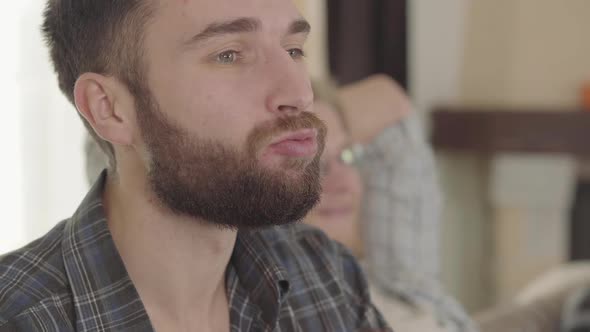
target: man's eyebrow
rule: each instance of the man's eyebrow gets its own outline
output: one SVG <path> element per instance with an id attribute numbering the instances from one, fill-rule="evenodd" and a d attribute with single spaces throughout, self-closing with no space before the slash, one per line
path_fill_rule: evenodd
<path id="1" fill-rule="evenodd" d="M 197 34 L 187 41 L 186 40 L 185 45 L 189 46 L 198 44 L 208 39 L 228 34 L 233 34 L 253 32 L 259 30 L 262 24 L 260 20 L 253 18 L 245 17 L 228 21 L 211 23 L 201 32 Z M 294 21 L 288 28 L 288 35 L 298 34 L 302 33 L 307 35 L 311 29 L 310 25 L 306 20 L 301 18 Z"/>
<path id="2" fill-rule="evenodd" d="M 260 20 L 252 18 L 239 18 L 233 20 L 222 22 L 217 22 L 209 24 L 203 31 L 194 36 L 185 43 L 187 45 L 192 45 L 197 44 L 211 38 L 223 35 L 252 32 L 259 30 L 261 25 Z"/>
<path id="3" fill-rule="evenodd" d="M 304 19 L 300 18 L 302 19 L 295 20 L 290 26 L 288 32 L 288 34 L 297 34 L 302 33 L 307 34 L 311 31 L 311 27 L 309 23 Z"/>

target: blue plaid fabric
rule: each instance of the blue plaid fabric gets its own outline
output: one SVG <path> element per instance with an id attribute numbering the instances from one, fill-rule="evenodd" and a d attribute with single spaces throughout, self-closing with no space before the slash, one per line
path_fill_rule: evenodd
<path id="1" fill-rule="evenodd" d="M 479 330 L 461 305 L 444 290 L 439 280 L 440 271 L 441 197 L 433 152 L 425 140 L 420 120 L 416 112 L 411 112 L 408 116 L 382 132 L 369 144 L 364 146 L 362 158 L 359 164 L 365 186 L 363 213 L 364 227 L 363 232 L 366 255 L 365 260 L 369 282 L 387 299 L 394 301 L 402 300 L 420 312 L 430 312 L 447 332 L 475 332 Z M 404 322 L 393 322 L 394 316 L 383 310 L 385 316 L 394 327 Z M 411 316 L 406 321 L 416 318 Z"/>
<path id="2" fill-rule="evenodd" d="M 146 311 L 117 251 L 107 225 L 101 197 L 105 178 L 104 172 L 71 219 L 61 222 L 43 237 L 18 250 L 0 257 L 0 331 L 153 331 Z M 324 234 L 301 223 L 263 230 L 239 232 L 234 251 L 226 272 L 226 284 L 230 309 L 231 331 L 390 331 L 380 314 L 370 302 L 366 282 L 356 261 L 341 245 L 327 239 Z"/>

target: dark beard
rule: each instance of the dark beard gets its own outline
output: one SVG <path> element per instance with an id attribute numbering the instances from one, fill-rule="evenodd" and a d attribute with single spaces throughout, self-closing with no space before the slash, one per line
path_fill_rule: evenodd
<path id="1" fill-rule="evenodd" d="M 148 169 L 148 180 L 151 188 L 162 205 L 177 214 L 197 218 L 224 228 L 237 229 L 259 228 L 276 225 L 281 225 L 301 220 L 318 202 L 321 193 L 319 163 L 324 144 L 326 129 L 322 122 L 312 113 L 303 113 L 295 117 L 282 118 L 271 124 L 267 124 L 254 128 L 247 140 L 246 149 L 242 152 L 219 143 L 195 138 L 165 118 L 153 96 L 147 89 L 144 96 L 136 96 L 138 123 L 150 157 Z M 312 161 L 293 160 L 280 166 L 284 169 L 271 170 L 262 167 L 257 160 L 257 153 L 274 135 L 288 131 L 315 127 L 318 131 L 318 153 Z M 296 173 L 288 175 L 287 171 Z"/>

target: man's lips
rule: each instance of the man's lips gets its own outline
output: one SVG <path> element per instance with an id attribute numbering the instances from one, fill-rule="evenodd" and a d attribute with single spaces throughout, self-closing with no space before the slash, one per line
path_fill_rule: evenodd
<path id="1" fill-rule="evenodd" d="M 317 129 L 305 129 L 283 135 L 273 141 L 268 147 L 271 152 L 281 155 L 291 157 L 304 157 L 316 155 L 318 149 L 317 142 Z"/>

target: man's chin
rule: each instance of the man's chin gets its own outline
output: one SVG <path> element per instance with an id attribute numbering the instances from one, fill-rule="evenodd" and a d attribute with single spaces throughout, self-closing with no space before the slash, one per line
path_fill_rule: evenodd
<path id="1" fill-rule="evenodd" d="M 302 174 L 312 163 L 317 156 L 294 157 L 290 157 L 277 154 L 270 153 L 266 153 L 259 157 L 259 162 L 261 166 L 265 169 L 273 171 L 284 172 L 295 175 L 298 174 Z"/>

